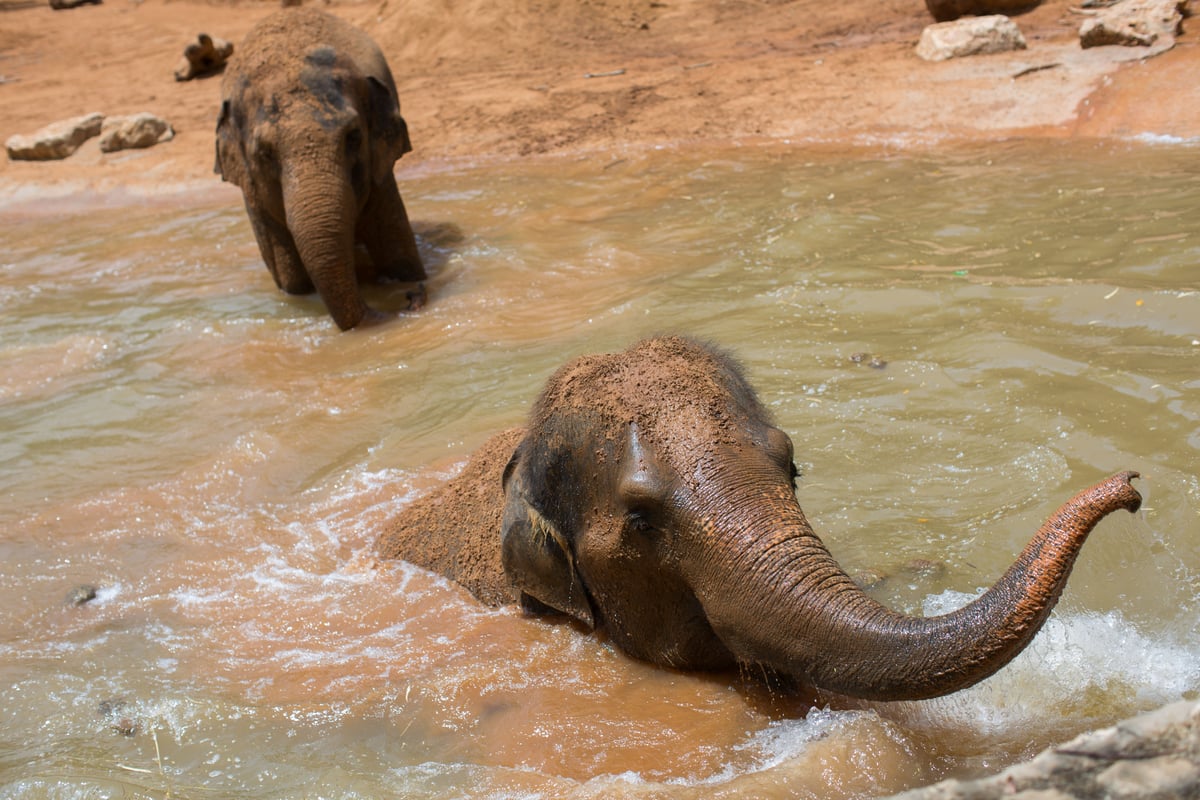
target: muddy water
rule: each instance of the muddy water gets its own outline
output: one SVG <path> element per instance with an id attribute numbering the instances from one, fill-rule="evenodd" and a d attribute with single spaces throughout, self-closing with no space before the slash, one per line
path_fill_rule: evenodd
<path id="1" fill-rule="evenodd" d="M 0 210 L 0 740 L 0 794 L 9 797 L 861 797 L 996 769 L 1076 732 L 1200 691 L 1200 221 L 1200 151 L 1188 145 L 1010 145 L 934 156 L 735 150 L 408 171 L 401 183 L 431 268 L 429 307 L 378 330 L 338 335 L 316 298 L 284 298 L 270 285 L 236 196 L 95 204 L 29 203 Z M 797 447 L 803 507 L 847 569 L 882 579 L 872 592 L 912 613 L 951 609 L 997 577 L 1043 518 L 1074 491 L 1118 469 L 1140 469 L 1145 511 L 1106 519 L 1087 545 L 1056 613 L 1025 655 L 982 685 L 941 701 L 884 705 L 797 698 L 764 688 L 750 675 L 695 676 L 646 667 L 572 628 L 478 607 L 453 586 L 407 565 L 375 563 L 371 542 L 386 519 L 453 471 L 489 433 L 519 422 L 546 376 L 572 354 L 615 349 L 656 331 L 684 331 L 734 350 Z M 403 286 L 372 291 L 377 307 L 402 307 Z M 95 600 L 75 608 L 65 598 L 80 583 L 99 587 Z"/>

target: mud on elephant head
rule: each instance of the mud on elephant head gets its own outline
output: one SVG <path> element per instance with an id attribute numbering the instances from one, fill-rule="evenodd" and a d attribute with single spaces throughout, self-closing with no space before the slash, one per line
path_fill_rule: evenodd
<path id="1" fill-rule="evenodd" d="M 280 289 L 293 294 L 319 293 L 336 323 L 343 330 L 385 318 L 368 307 L 359 293 L 358 280 L 420 281 L 426 275 L 392 170 L 396 160 L 411 149 L 406 123 L 401 116 L 394 80 L 382 52 L 364 32 L 330 14 L 307 8 L 288 8 L 263 20 L 246 36 L 226 70 L 222 83 L 222 103 L 216 130 L 216 172 L 242 189 L 250 222 L 264 261 Z"/>
<path id="2" fill-rule="evenodd" d="M 951 614 L 929 618 L 904 616 L 873 601 L 842 570 L 810 527 L 795 497 L 792 442 L 771 420 L 737 365 L 723 353 L 683 338 L 656 338 L 639 343 L 624 353 L 578 358 L 555 373 L 536 403 L 527 428 L 498 435 L 475 454 L 460 477 L 410 505 L 379 540 L 380 554 L 413 562 L 458 580 L 485 603 L 521 602 L 527 611 L 565 613 L 589 628 L 604 628 L 617 646 L 639 659 L 678 668 L 712 669 L 755 664 L 817 688 L 861 698 L 887 700 L 929 698 L 962 689 L 994 673 L 1024 649 L 1048 616 L 1089 533 L 1102 518 L 1117 509 L 1138 510 L 1142 498 L 1130 483 L 1137 473 L 1120 473 L 1074 496 L 1046 521 L 1004 576 L 977 600 Z"/>

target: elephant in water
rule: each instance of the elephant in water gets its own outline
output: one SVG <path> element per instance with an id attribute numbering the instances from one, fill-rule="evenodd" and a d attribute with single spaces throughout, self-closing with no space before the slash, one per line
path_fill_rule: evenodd
<path id="1" fill-rule="evenodd" d="M 477 452 L 459 477 L 407 507 L 378 540 L 380 555 L 408 560 L 457 580 L 485 603 L 519 602 L 530 612 L 561 612 L 591 629 L 605 629 L 614 643 L 636 658 L 675 668 L 717 670 L 740 664 L 760 666 L 817 688 L 863 699 L 890 700 L 930 698 L 968 687 L 998 670 L 1026 647 L 1048 616 L 1089 533 L 1102 518 L 1117 509 L 1138 510 L 1141 500 L 1130 471 L 1115 475 L 1068 500 L 1039 530 L 1005 575 L 983 595 L 962 609 L 936 618 L 910 617 L 889 610 L 866 595 L 839 566 L 808 524 L 795 497 L 792 442 L 774 425 L 736 363 L 719 351 L 685 338 L 664 337 L 642 341 L 623 353 L 580 357 L 558 370 L 535 403 L 527 428 L 500 433 Z"/>
<path id="2" fill-rule="evenodd" d="M 263 20 L 251 30 L 227 67 L 221 87 L 222 101 L 216 132 L 216 172 L 242 189 L 246 208 L 262 256 L 278 287 L 292 294 L 318 292 L 341 330 L 386 319 L 366 305 L 359 292 L 357 280 L 421 281 L 426 275 L 393 172 L 394 162 L 412 148 L 390 69 L 378 47 L 364 32 L 330 14 L 307 8 L 288 8 Z"/>

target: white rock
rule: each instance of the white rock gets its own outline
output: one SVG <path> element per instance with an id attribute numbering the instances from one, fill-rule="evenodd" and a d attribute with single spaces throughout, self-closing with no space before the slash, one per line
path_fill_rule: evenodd
<path id="1" fill-rule="evenodd" d="M 1134 46 L 1150 46 L 1156 43 L 1172 43 L 1180 29 L 1188 4 L 1188 0 L 1123 0 L 1110 7 L 1102 9 L 1082 23 L 1080 30 L 1080 43 L 1082 48 L 1111 45 Z"/>
<path id="2" fill-rule="evenodd" d="M 952 58 L 1025 49 L 1026 42 L 1018 27 L 1007 17 L 1000 14 L 981 17 L 970 17 L 931 25 L 925 28 L 916 50 L 918 56 L 928 61 L 942 61 Z"/>
<path id="3" fill-rule="evenodd" d="M 170 124 L 161 118 L 147 112 L 142 112 L 134 115 L 109 117 L 104 121 L 99 145 L 102 152 L 111 152 L 128 149 L 149 147 L 173 138 L 174 132 Z"/>
<path id="4" fill-rule="evenodd" d="M 66 158 L 87 140 L 99 134 L 104 120 L 104 114 L 93 113 L 86 115 L 55 122 L 30 135 L 13 135 L 6 142 L 6 148 L 9 158 L 13 160 L 54 160 Z"/>

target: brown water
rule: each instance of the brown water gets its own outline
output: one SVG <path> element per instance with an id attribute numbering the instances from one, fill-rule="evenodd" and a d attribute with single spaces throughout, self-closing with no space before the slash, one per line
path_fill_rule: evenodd
<path id="1" fill-rule="evenodd" d="M 1006 145 L 962 153 L 830 156 L 803 150 L 742 149 L 402 171 L 402 186 L 432 272 L 429 307 L 382 329 L 338 335 L 317 298 L 286 298 L 273 289 L 235 194 L 210 202 L 8 203 L 0 218 L 0 748 L 0 795 L 7 797 L 320 797 L 523 798 L 862 797 L 996 769 L 1084 729 L 1200 692 L 1200 152 L 1195 145 Z M 809 706 L 742 677 L 677 674 L 632 662 L 596 636 L 476 605 L 454 586 L 408 565 L 375 563 L 371 543 L 384 522 L 416 494 L 446 478 L 489 433 L 519 422 L 547 375 L 573 354 L 616 349 L 654 331 L 690 332 L 733 349 L 798 449 L 801 504 L 848 570 L 887 573 L 877 597 L 907 611 L 948 609 L 996 578 L 1045 516 L 1073 492 L 1118 469 L 1140 469 L 1145 511 L 1106 519 L 1087 544 L 1059 608 L 1029 650 L 995 677 L 953 697 L 923 703 Z M 96 600 L 68 607 L 66 594 L 82 582 L 100 587 Z M 372 291 L 376 306 L 402 307 L 403 287 Z M 851 358 L 861 352 L 888 362 L 881 370 Z"/>

